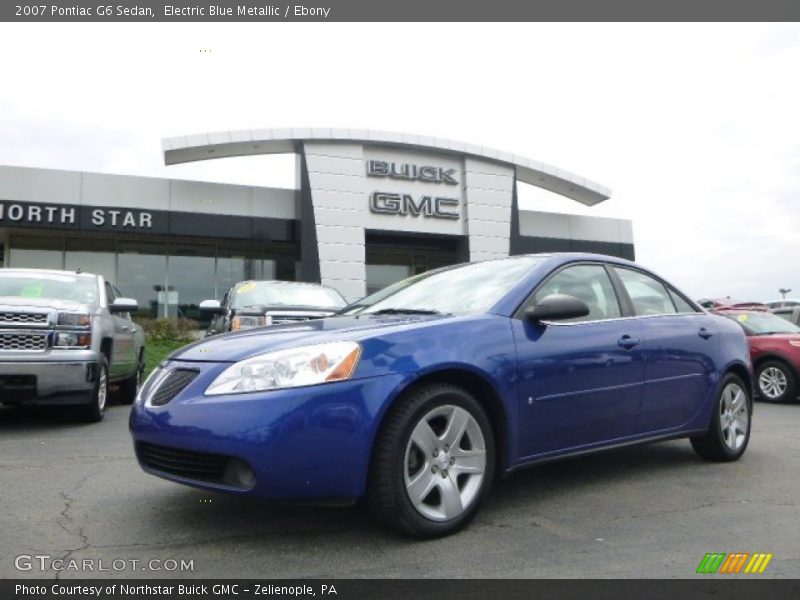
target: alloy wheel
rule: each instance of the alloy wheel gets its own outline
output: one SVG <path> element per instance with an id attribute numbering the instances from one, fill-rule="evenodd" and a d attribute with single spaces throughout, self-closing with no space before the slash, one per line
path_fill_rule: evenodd
<path id="1" fill-rule="evenodd" d="M 788 385 L 786 374 L 780 369 L 776 367 L 767 367 L 759 374 L 759 389 L 762 394 L 770 400 L 774 400 L 783 396 L 786 392 Z"/>
<path id="2" fill-rule="evenodd" d="M 732 452 L 737 450 L 746 442 L 750 418 L 747 395 L 737 382 L 729 382 L 723 390 L 719 406 L 720 414 L 720 426 L 725 444 Z"/>
<path id="3" fill-rule="evenodd" d="M 98 388 L 97 395 L 97 405 L 100 412 L 104 410 L 106 405 L 108 389 L 107 380 L 107 374 L 105 368 L 101 368 L 99 374 Z"/>
<path id="4" fill-rule="evenodd" d="M 404 461 L 404 476 L 406 491 L 413 506 L 422 516 L 435 521 L 448 521 L 462 515 L 476 499 L 480 491 L 485 474 L 487 457 L 484 437 L 478 422 L 470 412 L 460 406 L 442 405 L 431 410 L 418 421 L 407 444 Z"/>

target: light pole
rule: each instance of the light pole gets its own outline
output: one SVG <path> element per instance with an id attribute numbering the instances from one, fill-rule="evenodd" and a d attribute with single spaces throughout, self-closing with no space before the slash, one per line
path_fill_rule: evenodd
<path id="1" fill-rule="evenodd" d="M 792 290 L 788 288 L 781 288 L 780 287 L 779 292 L 782 296 L 782 299 L 785 299 L 786 295 L 787 294 L 791 292 Z"/>

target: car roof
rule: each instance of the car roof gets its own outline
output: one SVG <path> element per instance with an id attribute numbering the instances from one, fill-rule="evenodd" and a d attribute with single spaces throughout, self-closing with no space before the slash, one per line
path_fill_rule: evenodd
<path id="1" fill-rule="evenodd" d="M 36 274 L 43 275 L 57 275 L 62 276 L 69 275 L 79 277 L 90 277 L 94 278 L 98 277 L 96 274 L 64 270 L 52 269 L 24 268 L 5 268 L 0 270 L 0 275 L 8 273 L 16 273 L 36 275 Z"/>

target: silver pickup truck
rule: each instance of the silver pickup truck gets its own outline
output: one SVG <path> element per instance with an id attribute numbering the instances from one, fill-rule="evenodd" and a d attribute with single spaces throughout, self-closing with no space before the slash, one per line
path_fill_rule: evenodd
<path id="1" fill-rule="evenodd" d="M 121 402 L 130 403 L 134 400 L 144 367 L 144 332 L 132 321 L 129 313 L 137 309 L 137 301 L 121 296 L 118 290 L 101 276 L 85 273 L 35 269 L 0 269 L 0 403 L 7 405 L 27 403 L 42 405 L 76 405 L 83 420 L 95 422 L 103 419 L 110 383 L 119 384 L 119 394 Z"/>

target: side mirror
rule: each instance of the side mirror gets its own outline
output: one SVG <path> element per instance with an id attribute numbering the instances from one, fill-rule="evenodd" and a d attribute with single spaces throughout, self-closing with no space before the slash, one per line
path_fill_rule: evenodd
<path id="1" fill-rule="evenodd" d="M 199 308 L 201 311 L 213 314 L 222 314 L 224 311 L 221 304 L 218 300 L 204 300 L 199 304 Z"/>
<path id="2" fill-rule="evenodd" d="M 525 311 L 525 318 L 533 322 L 565 320 L 587 316 L 590 312 L 588 304 L 582 300 L 573 296 L 562 294 L 552 294 L 545 297 L 536 304 Z"/>
<path id="3" fill-rule="evenodd" d="M 115 313 L 134 312 L 138 310 L 138 304 L 137 300 L 131 298 L 117 297 L 108 308 L 111 313 Z"/>

